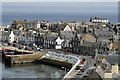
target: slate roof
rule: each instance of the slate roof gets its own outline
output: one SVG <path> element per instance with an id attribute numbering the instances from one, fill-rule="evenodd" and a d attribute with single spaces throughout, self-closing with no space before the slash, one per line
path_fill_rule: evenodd
<path id="1" fill-rule="evenodd" d="M 120 55 L 116 54 L 114 51 L 112 54 L 106 56 L 106 60 L 111 64 L 114 65 L 115 64 L 119 64 L 120 66 Z"/>
<path id="2" fill-rule="evenodd" d="M 96 67 L 96 71 L 98 74 L 98 76 L 99 74 L 102 79 L 104 76 L 104 71 L 102 67 L 100 65 L 97 69 Z"/>
<path id="3" fill-rule="evenodd" d="M 101 42 L 106 43 L 104 42 L 108 43 L 109 41 L 110 40 L 105 37 L 101 37 L 97 38 L 98 40 L 96 41 Z"/>
<path id="4" fill-rule="evenodd" d="M 62 39 L 71 40 L 74 35 L 72 31 L 61 31 L 60 34 L 60 36 Z"/>
<path id="5" fill-rule="evenodd" d="M 45 34 L 44 37 L 45 38 L 48 40 L 53 41 L 56 39 L 57 39 L 58 35 L 58 33 L 55 33 L 49 32 Z"/>
<path id="6" fill-rule="evenodd" d="M 120 76 L 118 74 L 114 72 L 112 75 L 112 80 L 120 80 Z"/>
<path id="7" fill-rule="evenodd" d="M 85 42 L 87 41 L 83 42 L 83 46 L 87 46 L 91 47 L 95 46 L 94 47 L 102 46 L 106 46 L 106 43 L 96 42 Z"/>
<path id="8" fill-rule="evenodd" d="M 64 30 L 64 28 L 68 25 L 66 24 L 60 24 L 59 26 L 58 24 L 58 29 L 62 31 Z"/>
<path id="9" fill-rule="evenodd" d="M 109 28 L 105 28 L 101 30 L 100 29 L 96 29 L 95 31 L 95 35 L 98 37 L 103 37 L 107 38 L 111 37 L 112 39 L 113 35 L 113 32 L 108 30 L 110 29 Z"/>
<path id="10" fill-rule="evenodd" d="M 92 47 L 94 46 L 94 42 L 85 42 L 84 41 L 83 46 L 87 46 Z"/>
<path id="11" fill-rule="evenodd" d="M 8 31 L 2 31 L 2 36 L 7 36 L 5 37 L 9 36 L 10 32 Z"/>
<path id="12" fill-rule="evenodd" d="M 17 30 L 13 30 L 13 34 L 19 36 L 22 32 L 23 31 Z"/>
<path id="13" fill-rule="evenodd" d="M 95 80 L 97 79 L 98 80 L 102 80 L 101 76 L 95 71 L 95 68 L 88 78 Z"/>

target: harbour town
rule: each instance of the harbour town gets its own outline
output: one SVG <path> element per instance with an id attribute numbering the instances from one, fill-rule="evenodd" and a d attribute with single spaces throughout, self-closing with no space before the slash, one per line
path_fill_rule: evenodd
<path id="1" fill-rule="evenodd" d="M 2 64 L 6 67 L 10 68 L 14 67 L 13 68 L 17 65 L 27 65 L 31 64 L 36 65 L 45 64 L 58 67 L 58 68 L 63 70 L 64 74 L 60 79 L 61 80 L 80 80 L 78 79 L 87 80 L 88 78 L 92 79 L 93 78 L 101 80 L 105 80 L 108 79 L 112 80 L 116 79 L 119 80 L 120 78 L 120 47 L 120 23 L 114 23 L 110 22 L 107 18 L 96 17 L 92 17 L 87 19 L 89 20 L 87 21 L 66 21 L 52 22 L 44 20 L 45 21 L 39 20 L 13 20 L 9 25 L 5 26 L 0 26 L 0 30 L 1 34 L 0 38 L 1 42 L 0 46 L 1 48 Z"/>

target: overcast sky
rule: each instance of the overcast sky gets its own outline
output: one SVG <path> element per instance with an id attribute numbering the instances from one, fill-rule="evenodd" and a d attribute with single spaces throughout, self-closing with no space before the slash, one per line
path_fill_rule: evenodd
<path id="1" fill-rule="evenodd" d="M 116 2 L 71 2 L 73 3 L 69 2 L 52 2 L 48 3 L 44 2 L 19 2 L 20 3 L 16 2 L 13 3 L 9 2 L 3 2 L 2 5 L 2 12 L 5 14 L 9 14 L 7 13 L 11 14 L 16 13 L 16 14 L 18 13 L 20 14 L 25 13 L 34 14 L 32 13 L 40 14 L 38 13 L 45 14 L 49 14 L 47 13 L 52 14 L 56 13 L 59 14 L 97 14 L 95 13 L 100 14 L 114 14 L 118 13 L 118 3 Z"/>
<path id="2" fill-rule="evenodd" d="M 3 2 L 118 2 L 120 0 L 0 0 Z"/>
<path id="3" fill-rule="evenodd" d="M 6 15 L 11 14 L 16 15 L 20 14 L 18 15 L 30 14 L 28 15 L 33 14 L 39 14 L 44 15 L 42 14 L 46 15 L 51 14 L 49 15 L 53 14 L 51 15 L 57 14 L 61 14 L 65 15 L 67 14 L 72 15 L 89 14 L 93 14 L 112 15 L 110 14 L 114 15 L 118 15 L 118 3 L 116 3 L 120 0 L 89 0 L 91 1 L 87 0 L 49 0 L 50 1 L 46 0 L 2 0 L 2 6 L 0 2 L 1 9 L 0 7 L 0 14 L 2 18 L 2 15 Z M 1 19 L 0 17 L 0 21 L 1 23 Z M 46 2 L 47 2 L 49 2 L 47 4 Z M 70 3 L 71 2 L 73 3 Z"/>

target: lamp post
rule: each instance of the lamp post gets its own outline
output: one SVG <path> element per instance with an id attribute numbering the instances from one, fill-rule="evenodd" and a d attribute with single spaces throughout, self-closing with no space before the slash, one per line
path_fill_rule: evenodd
<path id="1" fill-rule="evenodd" d="M 67 72 L 67 70 L 70 70 L 64 67 L 61 68 L 64 69 L 65 69 L 65 75 Z"/>

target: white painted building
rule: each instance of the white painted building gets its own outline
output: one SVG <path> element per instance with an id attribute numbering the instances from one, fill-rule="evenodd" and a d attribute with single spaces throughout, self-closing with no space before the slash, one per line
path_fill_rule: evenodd
<path id="1" fill-rule="evenodd" d="M 91 18 L 90 21 L 90 22 L 97 23 L 108 23 L 109 22 L 108 19 L 104 18 L 100 18 L 96 17 L 95 18 Z"/>
<path id="2" fill-rule="evenodd" d="M 72 30 L 69 25 L 66 25 L 66 26 L 63 31 L 72 31 Z"/>
<path id="3" fill-rule="evenodd" d="M 57 45 L 56 43 L 56 49 L 61 49 L 62 47 L 62 42 L 65 40 L 61 39 L 60 38 L 59 36 L 56 40 Z"/>
<path id="4" fill-rule="evenodd" d="M 13 32 L 12 30 L 9 36 L 9 43 L 12 43 L 14 40 L 15 36 Z"/>
<path id="5" fill-rule="evenodd" d="M 0 26 L 0 32 L 4 31 L 6 27 L 7 26 Z"/>

